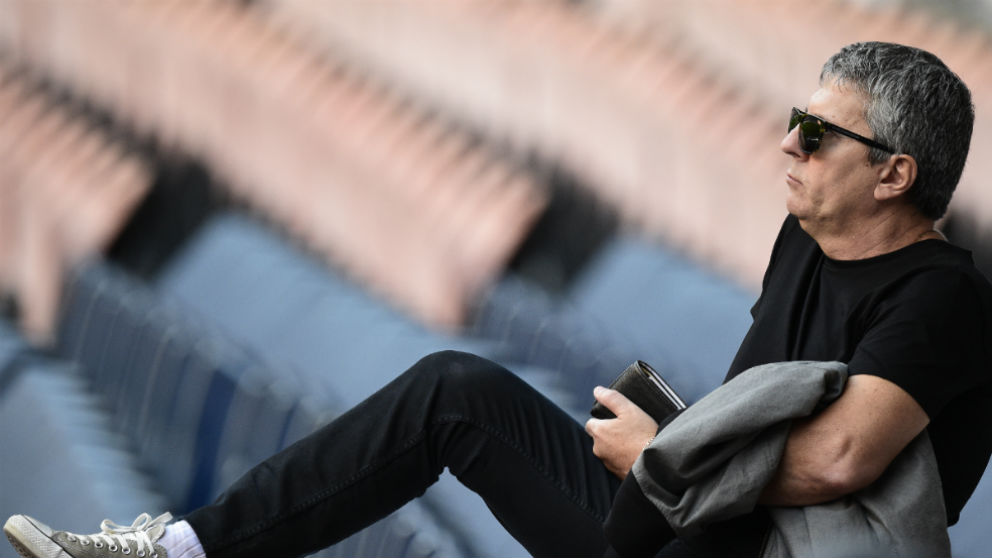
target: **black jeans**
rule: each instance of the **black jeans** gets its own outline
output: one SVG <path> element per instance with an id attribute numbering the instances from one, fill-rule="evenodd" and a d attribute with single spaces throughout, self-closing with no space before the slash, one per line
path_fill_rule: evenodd
<path id="1" fill-rule="evenodd" d="M 426 491 L 446 466 L 466 486 L 480 495 L 509 533 L 534 555 L 602 556 L 607 547 L 602 527 L 620 483 L 592 453 L 592 442 L 580 424 L 516 376 L 486 359 L 459 352 L 440 352 L 424 358 L 377 393 L 331 423 L 255 467 L 235 483 L 217 502 L 186 516 L 209 556 L 270 556 L 301 555 L 322 549 L 375 522 Z"/>

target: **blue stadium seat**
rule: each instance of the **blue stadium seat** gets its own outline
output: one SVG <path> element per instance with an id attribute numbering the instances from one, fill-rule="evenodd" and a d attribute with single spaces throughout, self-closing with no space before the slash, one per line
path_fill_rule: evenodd
<path id="1" fill-rule="evenodd" d="M 279 363 L 289 363 L 305 373 L 328 383 L 348 407 L 362 400 L 426 354 L 447 348 L 485 354 L 486 346 L 472 340 L 433 332 L 365 292 L 362 288 L 308 257 L 250 218 L 235 214 L 226 214 L 214 218 L 163 273 L 157 285 L 165 293 L 212 317 L 221 327 L 254 350 Z"/>
<path id="2" fill-rule="evenodd" d="M 0 320 L 0 394 L 2 394 L 6 386 L 10 384 L 19 372 L 19 367 L 22 358 L 29 349 L 28 345 L 16 331 L 13 326 L 4 320 Z"/>
<path id="3" fill-rule="evenodd" d="M 577 307 L 602 323 L 610 332 L 634 345 L 639 358 L 653 364 L 666 374 L 687 400 L 695 401 L 720 384 L 751 322 L 749 310 L 757 296 L 698 266 L 668 249 L 646 240 L 632 237 L 620 237 L 607 244 L 577 281 L 569 296 Z"/>
<path id="4" fill-rule="evenodd" d="M 319 385 L 331 392 L 343 408 L 357 404 L 428 353 L 445 349 L 457 349 L 485 355 L 491 353 L 489 341 L 432 332 L 291 246 L 253 219 L 233 213 L 214 217 L 162 273 L 156 285 L 166 295 L 209 317 L 215 325 L 244 345 L 282 368 L 296 371 L 307 385 Z M 424 496 L 424 505 L 446 517 L 445 529 L 461 555 L 492 555 L 489 549 L 512 549 L 512 555 L 525 552 L 501 527 L 478 497 L 460 487 L 452 490 L 433 488 Z"/>
<path id="5" fill-rule="evenodd" d="M 470 333 L 494 344 L 489 356 L 516 371 L 546 370 L 543 380 L 531 379 L 529 374 L 521 375 L 533 383 L 541 380 L 543 389 L 555 401 L 571 412 L 584 416 L 591 404 L 593 386 L 609 384 L 631 361 L 641 358 L 635 346 L 606 327 L 603 322 L 566 300 L 555 299 L 534 285 L 513 276 L 501 278 L 479 303 Z M 555 396 L 560 391 L 565 397 Z"/>
<path id="6" fill-rule="evenodd" d="M 970 557 L 985 556 L 989 554 L 989 518 L 992 513 L 992 463 L 986 468 L 983 478 L 968 502 L 963 509 L 958 523 L 949 529 L 952 546 L 952 556 L 959 557 Z"/>
<path id="7" fill-rule="evenodd" d="M 86 533 L 97 531 L 100 519 L 106 518 L 128 525 L 139 513 L 165 511 L 167 502 L 154 489 L 139 467 L 125 440 L 115 432 L 98 399 L 88 392 L 86 384 L 73 366 L 37 356 L 24 364 L 0 395 L 0 423 L 7 426 L 0 430 L 0 470 L 3 474 L 0 478 L 0 517 L 21 513 L 37 516 L 59 527 Z M 11 556 L 16 554 L 4 538 L 0 546 L 0 555 Z"/>
<path id="8" fill-rule="evenodd" d="M 132 440 L 141 465 L 152 472 L 172 511 L 181 513 L 209 502 L 250 463 L 254 463 L 327 420 L 341 404 L 326 385 L 292 368 L 278 369 L 215 328 L 197 312 L 165 300 L 163 296 L 105 262 L 91 262 L 77 270 L 67 288 L 56 344 L 61 353 L 76 359 L 93 388 L 110 403 L 118 433 Z M 402 551 L 408 555 L 457 554 L 457 547 L 442 533 L 419 502 L 413 502 L 365 531 L 324 551 L 334 556 L 342 547 L 361 555 L 372 555 L 371 547 Z M 244 424 L 247 416 L 266 423 Z M 420 518 L 417 529 L 410 528 L 411 518 Z"/>

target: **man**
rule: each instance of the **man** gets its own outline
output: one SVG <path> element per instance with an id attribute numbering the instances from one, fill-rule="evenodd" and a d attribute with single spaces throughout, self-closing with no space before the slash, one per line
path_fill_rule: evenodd
<path id="1" fill-rule="evenodd" d="M 786 177 L 788 218 L 777 241 L 759 300 L 752 311 L 755 319 L 728 374 L 728 379 L 753 365 L 783 360 L 838 360 L 848 363 L 852 375 L 843 396 L 822 414 L 794 426 L 780 470 L 763 495 L 765 505 L 800 506 L 825 502 L 861 489 L 879 477 L 896 455 L 928 425 L 941 471 L 949 520 L 953 523 L 985 467 L 992 439 L 988 413 L 980 410 L 991 401 L 988 285 L 972 269 L 969 255 L 945 243 L 933 224 L 945 211 L 967 156 L 973 119 L 970 95 L 964 85 L 931 54 L 903 47 L 872 43 L 848 46 L 826 63 L 807 111 L 794 110 L 782 149 L 792 160 Z M 592 435 L 603 434 L 594 448 L 614 472 L 629 471 L 646 430 L 626 427 L 618 420 L 611 424 L 591 423 Z"/>
<path id="2" fill-rule="evenodd" d="M 794 109 L 782 148 L 792 163 L 786 175 L 788 217 L 776 242 L 759 300 L 752 310 L 754 322 L 730 368 L 728 379 L 755 365 L 786 360 L 837 360 L 848 363 L 850 378 L 843 394 L 823 412 L 793 425 L 780 466 L 760 498 L 764 506 L 802 506 L 826 502 L 871 485 L 910 441 L 927 428 L 940 470 L 949 522 L 953 522 L 980 478 L 992 448 L 992 355 L 992 287 L 975 271 L 968 253 L 947 243 L 933 225 L 946 208 L 962 170 L 970 142 L 973 114 L 969 91 L 936 57 L 916 49 L 881 42 L 847 46 L 827 62 L 807 110 Z M 426 489 L 445 467 L 484 498 L 502 524 L 533 554 L 601 555 L 612 548 L 628 548 L 626 531 L 614 529 L 607 540 L 603 525 L 625 476 L 660 426 L 618 392 L 597 387 L 595 397 L 618 415 L 614 420 L 589 419 L 584 429 L 513 375 L 479 357 L 451 352 L 430 355 L 342 417 L 251 470 L 216 502 L 167 527 L 164 518 L 142 517 L 130 528 L 105 523 L 101 533 L 87 536 L 56 532 L 29 517 L 13 516 L 4 531 L 24 556 L 113 556 L 123 552 L 162 557 L 296 555 L 320 549 L 384 516 Z M 669 543 L 664 554 L 757 554 L 768 522 L 760 509 L 710 528 L 700 538 Z M 643 529 L 628 536 L 648 538 L 671 531 L 635 482 L 626 481 L 613 514 L 634 510 Z"/>

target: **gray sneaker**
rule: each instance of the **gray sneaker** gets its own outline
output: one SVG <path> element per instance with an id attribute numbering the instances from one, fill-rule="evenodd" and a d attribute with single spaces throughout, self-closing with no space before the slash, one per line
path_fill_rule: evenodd
<path id="1" fill-rule="evenodd" d="M 168 522 L 172 519 L 171 514 L 165 513 L 153 519 L 147 514 L 142 514 L 129 526 L 120 526 L 108 520 L 102 521 L 100 534 L 82 535 L 53 530 L 48 526 L 28 516 L 14 515 L 4 524 L 4 532 L 17 552 L 26 558 L 105 558 L 109 557 L 148 558 L 167 558 L 167 552 L 161 545 L 155 544 L 163 535 Z"/>

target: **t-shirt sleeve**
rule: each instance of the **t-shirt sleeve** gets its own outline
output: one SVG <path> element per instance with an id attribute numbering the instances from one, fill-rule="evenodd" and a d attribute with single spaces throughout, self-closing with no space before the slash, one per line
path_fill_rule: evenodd
<path id="1" fill-rule="evenodd" d="M 893 288 L 896 292 L 880 305 L 849 363 L 849 374 L 870 374 L 892 381 L 914 398 L 932 419 L 955 397 L 985 381 L 989 372 L 980 368 L 985 361 L 986 318 L 976 287 L 967 276 L 953 271 L 934 271 L 921 274 L 904 285 Z"/>

